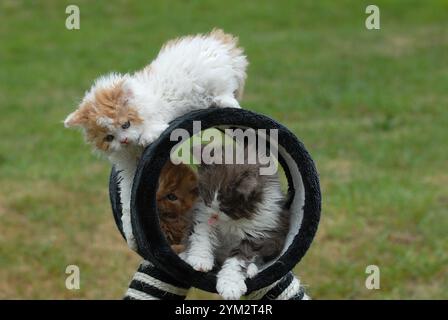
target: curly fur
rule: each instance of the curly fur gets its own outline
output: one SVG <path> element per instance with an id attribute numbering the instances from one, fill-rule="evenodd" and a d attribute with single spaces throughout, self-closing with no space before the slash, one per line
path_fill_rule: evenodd
<path id="1" fill-rule="evenodd" d="M 87 142 L 93 145 L 95 149 L 104 153 L 120 172 L 121 182 L 120 186 L 123 211 L 122 219 L 124 232 L 131 248 L 137 249 L 130 222 L 130 201 L 132 184 L 137 162 L 144 148 L 153 141 L 167 128 L 170 121 L 183 114 L 192 110 L 209 108 L 211 106 L 240 108 L 238 100 L 243 92 L 248 62 L 237 42 L 237 38 L 220 30 L 214 30 L 209 33 L 183 37 L 168 42 L 163 46 L 156 59 L 143 69 L 132 74 L 111 73 L 96 80 L 84 97 L 77 110 L 70 114 L 64 122 L 66 127 L 80 127 L 84 130 Z"/>

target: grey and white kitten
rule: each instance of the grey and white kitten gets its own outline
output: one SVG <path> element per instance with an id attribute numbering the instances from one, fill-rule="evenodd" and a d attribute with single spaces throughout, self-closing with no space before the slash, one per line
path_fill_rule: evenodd
<path id="1" fill-rule="evenodd" d="M 238 299 L 248 291 L 244 281 L 248 277 L 254 277 L 262 265 L 278 256 L 282 251 L 289 228 L 290 212 L 283 209 L 284 197 L 281 189 L 278 175 L 259 175 L 259 164 L 216 164 L 212 165 L 201 165 L 198 170 L 199 190 L 200 198 L 193 211 L 194 226 L 187 243 L 187 250 L 180 256 L 196 270 L 205 272 L 221 267 L 217 274 L 217 291 L 225 299 Z"/>

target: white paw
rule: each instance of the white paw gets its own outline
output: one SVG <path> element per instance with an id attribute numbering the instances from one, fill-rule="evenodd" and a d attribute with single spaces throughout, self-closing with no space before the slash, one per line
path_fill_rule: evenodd
<path id="1" fill-rule="evenodd" d="M 138 247 L 137 248 L 137 243 L 133 235 L 131 235 L 127 237 L 127 241 L 128 247 L 134 251 L 137 251 Z"/>
<path id="2" fill-rule="evenodd" d="M 200 256 L 188 255 L 185 260 L 186 262 L 192 266 L 195 270 L 203 272 L 207 272 L 213 269 L 214 264 L 214 260 L 213 256 Z"/>
<path id="3" fill-rule="evenodd" d="M 252 278 L 256 276 L 258 273 L 258 268 L 255 263 L 250 263 L 247 268 L 246 273 L 246 274 L 248 278 Z"/>
<path id="4" fill-rule="evenodd" d="M 146 130 L 142 134 L 139 139 L 138 144 L 141 146 L 145 147 L 147 146 L 156 140 L 167 127 L 168 129 L 168 124 L 159 124 L 155 125 L 152 125 L 150 129 Z"/>
<path id="5" fill-rule="evenodd" d="M 137 250 L 137 244 L 135 238 L 133 234 L 131 221 L 130 216 L 130 209 L 123 207 L 123 213 L 121 218 L 123 231 L 125 235 L 127 243 L 129 247 L 130 248 L 135 251 Z"/>
<path id="6" fill-rule="evenodd" d="M 236 108 L 241 108 L 238 101 L 232 96 L 230 95 L 228 96 L 219 96 L 214 98 L 213 100 L 214 102 L 217 106 L 225 108 L 225 107 Z"/>
<path id="7" fill-rule="evenodd" d="M 154 141 L 158 138 L 158 135 L 150 133 L 145 133 L 141 135 L 138 141 L 138 145 L 145 147 L 152 143 Z"/>
<path id="8" fill-rule="evenodd" d="M 247 290 L 247 287 L 244 281 L 233 278 L 223 277 L 218 277 L 216 290 L 225 300 L 237 300 L 241 298 L 241 296 L 245 294 Z"/>

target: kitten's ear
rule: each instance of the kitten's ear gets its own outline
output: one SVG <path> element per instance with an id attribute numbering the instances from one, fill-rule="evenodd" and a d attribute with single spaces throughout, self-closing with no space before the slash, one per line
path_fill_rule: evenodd
<path id="1" fill-rule="evenodd" d="M 254 174 L 249 174 L 251 175 L 244 175 L 239 182 L 237 186 L 236 191 L 241 194 L 246 198 L 248 198 L 256 188 L 258 183 L 258 179 L 257 178 Z"/>
<path id="2" fill-rule="evenodd" d="M 64 121 L 64 125 L 66 128 L 70 128 L 80 126 L 84 123 L 84 120 L 80 110 L 76 110 L 67 116 L 67 117 Z"/>

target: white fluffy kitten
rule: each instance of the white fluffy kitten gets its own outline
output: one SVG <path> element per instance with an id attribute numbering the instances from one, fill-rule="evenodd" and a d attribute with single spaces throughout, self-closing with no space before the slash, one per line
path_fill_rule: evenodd
<path id="1" fill-rule="evenodd" d="M 193 210 L 194 224 L 193 229 L 188 239 L 186 250 L 179 255 L 196 270 L 206 272 L 210 271 L 216 267 L 220 267 L 217 276 L 217 291 L 224 299 L 238 299 L 247 292 L 245 281 L 247 277 L 252 278 L 257 274 L 259 269 L 277 257 L 282 252 L 289 229 L 290 211 L 283 209 L 284 196 L 281 190 L 278 174 L 259 176 L 260 165 L 240 164 L 218 164 L 214 165 L 200 165 L 198 172 L 199 191 L 200 199 Z"/>
<path id="2" fill-rule="evenodd" d="M 64 122 L 66 127 L 83 127 L 88 142 L 105 154 L 121 173 L 121 199 L 123 210 L 123 229 L 130 247 L 136 250 L 136 245 L 130 221 L 130 203 L 133 178 L 138 160 L 144 148 L 153 141 L 168 127 L 168 123 L 183 114 L 195 109 L 204 109 L 211 106 L 240 108 L 238 101 L 242 94 L 246 77 L 247 60 L 242 49 L 238 47 L 237 38 L 216 29 L 209 33 L 183 37 L 167 42 L 162 48 L 155 60 L 142 70 L 131 75 L 114 73 L 98 78 L 85 96 L 77 110 L 69 115 Z"/>

